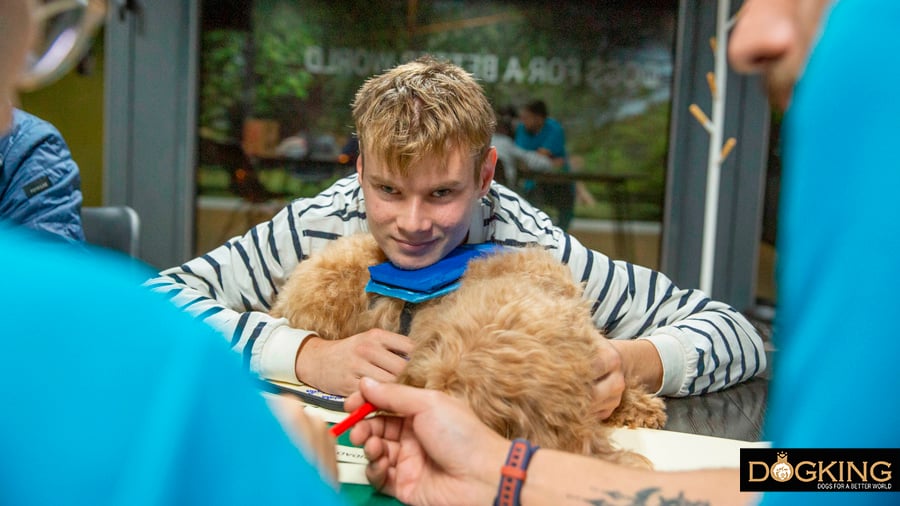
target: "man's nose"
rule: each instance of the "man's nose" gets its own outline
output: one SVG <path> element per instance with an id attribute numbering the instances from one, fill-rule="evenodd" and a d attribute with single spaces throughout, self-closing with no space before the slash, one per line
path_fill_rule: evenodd
<path id="1" fill-rule="evenodd" d="M 748 0 L 742 8 L 729 40 L 728 49 L 730 63 L 737 72 L 750 74 L 765 72 L 767 68 L 785 56 L 796 41 L 797 36 L 795 23 L 792 17 L 791 2 L 772 0 Z"/>
<path id="2" fill-rule="evenodd" d="M 405 232 L 410 233 L 416 233 L 429 230 L 431 226 L 427 205 L 419 199 L 412 199 L 406 203 L 398 218 L 398 227 Z"/>

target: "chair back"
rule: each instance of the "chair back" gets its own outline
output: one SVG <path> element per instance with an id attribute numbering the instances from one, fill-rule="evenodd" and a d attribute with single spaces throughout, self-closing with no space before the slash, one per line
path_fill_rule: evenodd
<path id="1" fill-rule="evenodd" d="M 83 207 L 81 213 L 82 225 L 86 241 L 91 244 L 123 252 L 137 259 L 139 252 L 139 241 L 140 221 L 139 216 L 135 210 L 128 206 L 101 206 L 99 207 Z"/>

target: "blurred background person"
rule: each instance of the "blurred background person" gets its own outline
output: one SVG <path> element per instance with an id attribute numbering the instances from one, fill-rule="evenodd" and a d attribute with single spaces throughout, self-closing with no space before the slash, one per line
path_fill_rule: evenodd
<path id="1" fill-rule="evenodd" d="M 496 111 L 496 128 L 491 140 L 492 144 L 497 151 L 498 165 L 495 175 L 495 179 L 507 186 L 514 189 L 519 189 L 517 170 L 520 164 L 531 171 L 548 172 L 553 171 L 553 163 L 549 156 L 540 152 L 525 150 L 517 145 L 513 137 L 515 133 L 514 121 L 516 120 L 516 110 L 511 107 L 506 107 Z"/>
<path id="2" fill-rule="evenodd" d="M 12 121 L 6 133 L 0 135 L 0 219 L 60 236 L 70 241 L 84 241 L 80 212 L 82 203 L 79 170 L 61 133 L 50 123 L 19 109 L 13 109 Z M 4 37 L 8 37 L 8 32 L 4 31 Z"/>
<path id="3" fill-rule="evenodd" d="M 515 131 L 515 141 L 518 146 L 526 150 L 533 151 L 550 157 L 554 168 L 560 172 L 569 172 L 570 168 L 567 159 L 565 134 L 562 125 L 554 119 L 549 117 L 546 104 L 541 100 L 535 100 L 523 106 L 519 112 L 520 122 Z M 533 181 L 526 181 L 523 186 L 526 198 L 540 205 L 550 205 L 558 211 L 557 223 L 560 228 L 566 231 L 574 216 L 575 186 L 573 182 L 554 183 L 542 182 L 538 185 Z"/>

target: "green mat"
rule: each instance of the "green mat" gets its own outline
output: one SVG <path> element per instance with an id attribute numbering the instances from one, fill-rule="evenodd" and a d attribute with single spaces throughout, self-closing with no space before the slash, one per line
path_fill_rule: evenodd
<path id="1" fill-rule="evenodd" d="M 350 484 L 341 484 L 340 489 L 340 495 L 351 505 L 361 506 L 366 505 L 390 505 L 394 506 L 404 504 L 394 498 L 377 492 L 374 488 L 368 485 Z"/>

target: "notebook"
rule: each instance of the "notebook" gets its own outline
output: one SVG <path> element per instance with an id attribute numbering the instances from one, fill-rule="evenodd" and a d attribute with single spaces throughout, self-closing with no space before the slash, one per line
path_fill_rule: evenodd
<path id="1" fill-rule="evenodd" d="M 324 392 L 302 383 L 296 384 L 273 380 L 261 380 L 261 386 L 263 391 L 273 393 L 285 393 L 294 395 L 298 397 L 306 404 L 323 408 L 329 410 L 343 413 L 344 397 L 339 395 L 331 394 Z"/>

